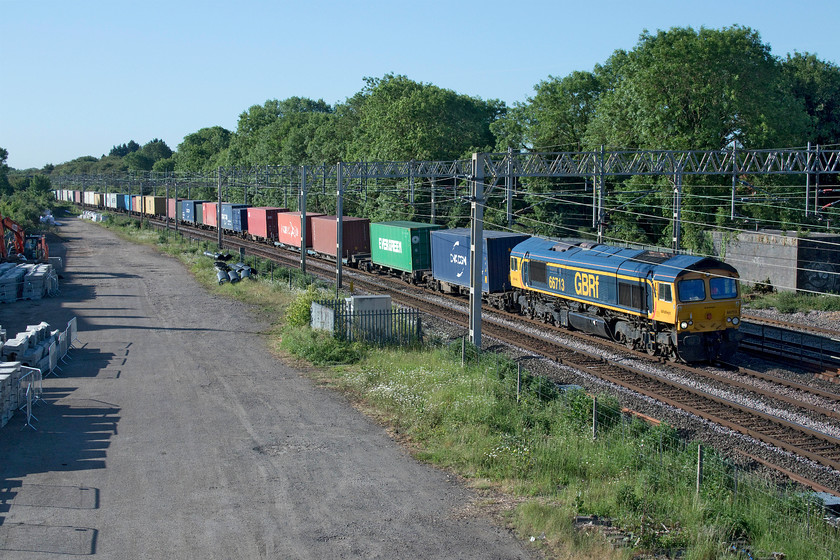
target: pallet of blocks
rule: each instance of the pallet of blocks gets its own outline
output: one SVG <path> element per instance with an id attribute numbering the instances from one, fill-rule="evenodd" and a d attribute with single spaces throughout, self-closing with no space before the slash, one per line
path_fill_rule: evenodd
<path id="1" fill-rule="evenodd" d="M 19 406 L 21 399 L 21 385 L 20 381 L 21 373 L 21 366 L 20 362 L 0 362 L 0 427 L 5 426 Z"/>
<path id="2" fill-rule="evenodd" d="M 4 266 L 12 263 L 4 263 L 4 265 L 0 265 L 0 303 L 12 303 L 22 298 L 23 286 L 23 279 L 28 271 L 25 269 L 13 264 L 9 267 Z"/>

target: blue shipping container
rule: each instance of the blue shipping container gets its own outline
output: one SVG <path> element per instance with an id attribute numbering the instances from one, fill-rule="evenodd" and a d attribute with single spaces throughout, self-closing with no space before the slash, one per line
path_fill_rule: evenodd
<path id="1" fill-rule="evenodd" d="M 470 242 L 471 230 L 466 228 L 431 231 L 432 275 L 438 280 L 469 288 L 471 279 L 470 268 Z M 510 289 L 509 272 L 510 251 L 513 247 L 530 237 L 526 234 L 488 230 L 483 230 L 483 242 L 482 293 L 504 292 Z"/>
<path id="2" fill-rule="evenodd" d="M 119 210 L 126 210 L 128 207 L 127 195 L 123 194 L 116 194 L 116 208 Z"/>
<path id="3" fill-rule="evenodd" d="M 222 203 L 221 216 L 221 225 L 223 229 L 238 231 L 242 230 L 235 230 L 233 220 L 233 210 L 243 208 L 247 209 L 251 205 L 226 203 Z M 247 216 L 246 218 L 246 224 L 247 222 Z"/>
<path id="4" fill-rule="evenodd" d="M 184 200 L 179 202 L 181 205 L 181 219 L 186 222 L 193 223 L 201 223 L 198 218 L 199 214 L 196 210 L 197 206 L 201 206 L 206 201 L 200 200 Z"/>
<path id="5" fill-rule="evenodd" d="M 232 216 L 232 225 L 231 229 L 236 232 L 248 232 L 248 206 L 243 208 L 234 208 L 231 210 Z"/>

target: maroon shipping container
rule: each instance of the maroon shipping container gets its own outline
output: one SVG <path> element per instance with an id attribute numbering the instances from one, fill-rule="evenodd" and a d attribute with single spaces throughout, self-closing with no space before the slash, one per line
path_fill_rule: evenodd
<path id="1" fill-rule="evenodd" d="M 217 203 L 213 202 L 204 202 L 203 205 L 203 224 L 209 226 L 216 227 L 218 218 L 217 213 Z"/>
<path id="2" fill-rule="evenodd" d="M 81 204 L 82 200 L 82 198 L 81 191 L 76 190 L 75 192 L 74 190 L 74 202 L 77 204 Z"/>
<path id="3" fill-rule="evenodd" d="M 300 248 L 301 244 L 300 224 L 301 220 L 300 212 L 281 212 L 277 214 L 278 236 L 278 241 L 287 245 Z M 312 247 L 312 218 L 322 216 L 324 214 L 312 214 L 306 213 L 306 247 Z"/>
<path id="4" fill-rule="evenodd" d="M 168 217 L 174 220 L 180 218 L 177 210 L 177 202 L 184 199 L 167 198 Z"/>
<path id="5" fill-rule="evenodd" d="M 248 233 L 252 236 L 273 241 L 278 239 L 277 213 L 282 212 L 287 212 L 288 209 L 272 207 L 252 207 L 247 209 L 247 222 Z"/>
<path id="6" fill-rule="evenodd" d="M 350 258 L 356 255 L 370 255 L 370 219 L 345 216 L 342 219 L 342 258 Z M 317 252 L 335 257 L 337 248 L 337 216 L 320 216 L 312 219 L 312 248 Z"/>

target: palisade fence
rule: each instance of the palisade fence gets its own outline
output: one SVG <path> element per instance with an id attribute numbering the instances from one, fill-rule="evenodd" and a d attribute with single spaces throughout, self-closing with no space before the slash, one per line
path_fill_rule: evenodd
<path id="1" fill-rule="evenodd" d="M 389 310 L 362 310 L 354 309 L 350 301 L 342 300 L 321 300 L 311 303 L 312 328 L 331 331 L 335 336 L 348 342 L 362 342 L 379 346 L 413 346 L 421 343 L 423 338 L 420 310 L 394 307 Z"/>
<path id="2" fill-rule="evenodd" d="M 798 551 L 770 550 L 747 540 L 751 532 L 762 531 L 766 541 L 784 543 L 795 538 L 809 543 L 809 558 L 840 560 L 840 511 L 829 509 L 823 500 L 834 498 L 826 494 L 809 492 L 791 482 L 783 484 L 781 476 L 763 476 L 755 472 L 756 458 L 743 453 L 743 466 L 715 452 L 710 445 L 684 439 L 675 431 L 658 424 L 652 429 L 628 410 L 609 405 L 588 394 L 580 386 L 559 386 L 547 378 L 527 372 L 520 364 L 516 376 L 507 380 L 511 398 L 523 401 L 559 402 L 580 428 L 575 437 L 592 441 L 591 448 L 580 441 L 571 444 L 576 454 L 562 459 L 556 473 L 557 480 L 566 480 L 570 475 L 597 480 L 613 478 L 608 484 L 619 484 L 618 507 L 635 525 L 624 540 L 624 545 L 635 546 L 679 540 L 679 519 L 672 527 L 661 524 L 669 503 L 691 506 L 708 524 L 720 527 L 722 532 L 714 536 L 715 542 L 726 545 L 733 558 L 795 558 Z M 534 439 L 527 430 L 514 436 L 507 452 L 517 454 L 521 465 L 530 465 L 540 457 L 556 456 L 560 445 L 548 438 Z M 634 473 L 624 482 L 616 482 L 617 475 L 598 463 L 619 464 L 625 473 Z M 462 359 L 477 360 L 474 347 L 461 344 Z M 579 495 L 581 516 L 587 512 L 589 497 Z M 666 551 L 673 557 L 681 553 L 678 547 Z M 671 494 L 662 496 L 661 487 L 670 488 Z M 519 476 L 529 476 L 524 468 Z"/>

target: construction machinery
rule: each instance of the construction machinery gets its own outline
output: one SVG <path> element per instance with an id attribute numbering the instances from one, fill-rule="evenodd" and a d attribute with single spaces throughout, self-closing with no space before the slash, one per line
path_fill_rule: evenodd
<path id="1" fill-rule="evenodd" d="M 44 234 L 27 235 L 23 227 L 9 217 L 0 217 L 0 252 L 0 260 L 7 261 L 22 260 L 45 263 L 49 262 L 49 250 Z M 10 238 L 7 243 L 7 231 Z"/>

